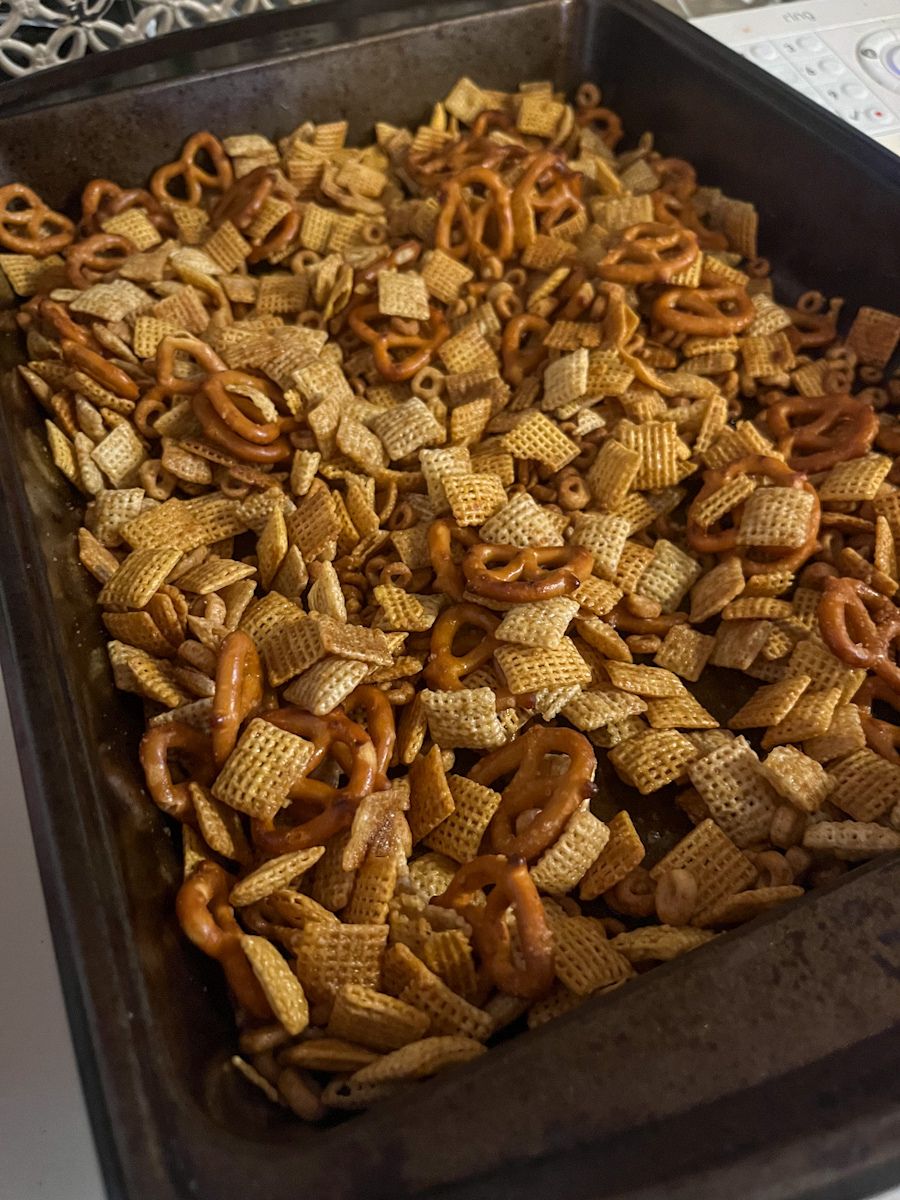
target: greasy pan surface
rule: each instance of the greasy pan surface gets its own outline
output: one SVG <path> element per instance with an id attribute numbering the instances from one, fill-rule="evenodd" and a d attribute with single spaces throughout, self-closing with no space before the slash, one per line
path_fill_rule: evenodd
<path id="1" fill-rule="evenodd" d="M 113 693 L 90 584 L 71 554 L 77 514 L 42 445 L 38 415 L 6 371 L 0 437 L 1 535 L 6 546 L 0 593 L 8 636 L 3 662 L 70 1012 L 111 1194 L 149 1200 L 190 1196 L 285 1200 L 298 1194 L 341 1200 L 362 1197 L 723 1197 L 856 1196 L 875 1190 L 896 1172 L 900 987 L 900 866 L 887 860 L 665 968 L 404 1097 L 326 1132 L 278 1123 L 223 1070 L 232 1024 L 218 975 L 179 935 L 170 914 L 179 858 L 137 779 L 138 711 Z M 786 293 L 802 285 L 847 296 L 848 306 L 895 304 L 900 248 L 893 158 L 646 3 L 544 3 L 453 16 L 432 25 L 335 45 L 356 35 L 343 4 L 278 16 L 276 42 L 250 41 L 223 50 L 215 73 L 201 74 L 202 56 L 186 62 L 188 77 L 24 113 L 0 122 L 0 179 L 27 179 L 53 206 L 65 205 L 93 175 L 139 184 L 195 128 L 280 135 L 301 119 L 351 118 L 351 136 L 365 135 L 375 118 L 412 121 L 463 72 L 500 88 L 528 78 L 553 77 L 561 87 L 595 78 L 630 130 L 655 129 L 661 147 L 694 160 L 703 179 L 758 202 L 763 251 L 779 264 Z M 408 10 L 391 18 L 398 25 L 424 20 Z M 4 367 L 15 361 L 16 345 L 4 345 Z"/>

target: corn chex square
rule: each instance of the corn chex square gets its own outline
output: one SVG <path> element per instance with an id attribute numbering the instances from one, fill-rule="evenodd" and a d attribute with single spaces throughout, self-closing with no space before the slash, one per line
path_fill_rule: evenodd
<path id="1" fill-rule="evenodd" d="M 900 339 L 900 316 L 867 306 L 861 306 L 847 335 L 846 344 L 857 353 L 860 361 L 864 364 L 882 368 L 887 366 Z"/>
<path id="2" fill-rule="evenodd" d="M 377 276 L 378 310 L 382 315 L 397 316 L 409 319 L 428 321 L 429 317 L 428 291 L 425 280 L 418 273 L 383 270 Z"/>
<path id="3" fill-rule="evenodd" d="M 832 467 L 818 488 L 821 501 L 826 503 L 874 500 L 892 465 L 892 459 L 884 454 L 870 453 L 861 457 L 853 458 Z"/>
<path id="4" fill-rule="evenodd" d="M 807 538 L 814 501 L 813 495 L 804 490 L 771 486 L 756 488 L 747 500 L 741 518 L 738 533 L 738 544 L 744 546 L 777 547 L 795 548 L 803 545 Z"/>
<path id="5" fill-rule="evenodd" d="M 460 526 L 480 526 L 497 513 L 507 504 L 507 494 L 503 483 L 496 475 L 485 473 L 452 472 L 442 476 L 441 483 L 454 518 Z"/>
<path id="6" fill-rule="evenodd" d="M 654 658 L 656 665 L 692 682 L 696 682 L 700 677 L 715 643 L 714 637 L 702 634 L 685 624 L 675 624 L 668 632 Z"/>
<path id="7" fill-rule="evenodd" d="M 493 635 L 500 641 L 535 647 L 554 648 L 560 644 L 571 622 L 579 612 L 579 604 L 575 599 L 564 597 L 556 597 L 546 600 L 517 605 L 507 611 Z"/>
<path id="8" fill-rule="evenodd" d="M 756 870 L 746 857 L 712 819 L 704 819 L 650 870 L 651 877 L 657 880 L 668 871 L 676 869 L 690 870 L 698 885 L 696 915 L 700 916 L 703 910 L 725 897 L 750 887 L 756 876 Z"/>
<path id="9" fill-rule="evenodd" d="M 835 709 L 830 726 L 825 734 L 804 741 L 802 750 L 818 762 L 827 763 L 863 748 L 866 744 L 866 736 L 862 724 L 859 708 L 853 704 L 842 703 Z"/>
<path id="10" fill-rule="evenodd" d="M 739 557 L 727 557 L 699 579 L 692 588 L 690 620 L 695 623 L 702 623 L 712 616 L 722 611 L 727 604 L 741 594 L 745 585 L 745 581 Z"/>
<path id="11" fill-rule="evenodd" d="M 531 546 L 559 546 L 563 544 L 562 534 L 546 512 L 529 493 L 523 491 L 514 495 L 503 508 L 485 522 L 480 531 L 482 541 L 503 545 L 509 545 L 525 548 Z"/>
<path id="12" fill-rule="evenodd" d="M 774 748 L 760 766 L 760 772 L 783 798 L 803 812 L 812 813 L 818 810 L 835 785 L 822 765 L 791 744 Z"/>
<path id="13" fill-rule="evenodd" d="M 630 526 L 626 518 L 618 514 L 598 513 L 578 513 L 575 518 L 571 538 L 572 544 L 584 547 L 594 555 L 593 572 L 602 579 L 612 582 L 615 578 L 629 536 Z"/>
<path id="14" fill-rule="evenodd" d="M 641 453 L 636 449 L 628 448 L 615 439 L 609 438 L 603 444 L 586 477 L 587 484 L 596 502 L 609 511 L 615 512 L 620 508 L 633 485 L 641 465 Z"/>
<path id="15" fill-rule="evenodd" d="M 543 413 L 533 411 L 502 437 L 502 446 L 515 458 L 536 460 L 554 472 L 560 470 L 579 454 L 579 446 L 569 438 Z"/>
<path id="16" fill-rule="evenodd" d="M 414 398 L 388 409 L 371 420 L 371 428 L 381 440 L 390 460 L 395 461 L 402 459 L 426 446 L 434 445 L 443 441 L 445 437 L 444 429 L 421 400 Z"/>
<path id="17" fill-rule="evenodd" d="M 660 538 L 654 544 L 653 557 L 638 579 L 635 590 L 639 595 L 658 601 L 664 613 L 672 613 L 677 609 L 682 599 L 696 580 L 702 569 L 696 559 L 686 554 L 670 541 Z"/>
<path id="18" fill-rule="evenodd" d="M 270 821 L 287 801 L 290 789 L 302 776 L 313 751 L 313 744 L 300 737 L 256 717 L 248 725 L 212 786 L 212 796 L 233 808 L 259 819 Z"/>
<path id="19" fill-rule="evenodd" d="M 116 572 L 104 586 L 98 598 L 98 603 L 106 607 L 121 607 L 142 610 L 159 589 L 182 556 L 181 550 L 170 548 L 133 550 L 123 561 Z"/>
<path id="20" fill-rule="evenodd" d="M 581 692 L 564 706 L 562 710 L 563 716 L 578 729 L 588 733 L 610 724 L 647 711 L 647 702 L 642 697 L 611 687 L 601 685 Z"/>
<path id="21" fill-rule="evenodd" d="M 657 731 L 649 730 L 621 742 L 609 751 L 609 759 L 621 779 L 644 795 L 654 792 L 683 777 L 689 765 L 697 758 L 698 752 L 692 742 L 676 730 Z"/>
<path id="22" fill-rule="evenodd" d="M 460 748 L 483 749 L 495 748 L 506 740 L 506 733 L 497 716 L 494 689 L 488 686 L 454 691 L 434 691 L 426 689 L 418 694 L 432 740 L 445 749 Z"/>
<path id="23" fill-rule="evenodd" d="M 608 823 L 609 836 L 606 844 L 594 862 L 588 869 L 581 881 L 579 895 L 582 900 L 591 900 L 611 889 L 643 861 L 646 851 L 629 814 L 624 810 L 615 815 Z"/>
<path id="24" fill-rule="evenodd" d="M 824 691 L 805 690 L 784 718 L 774 726 L 769 727 L 763 737 L 762 746 L 766 748 L 788 743 L 795 743 L 821 736 L 829 729 L 834 712 L 841 700 L 841 690 L 839 685 Z"/>
<path id="25" fill-rule="evenodd" d="M 833 803 L 857 821 L 866 822 L 877 821 L 900 800 L 900 767 L 867 748 L 858 750 L 828 768 L 828 775 L 833 790 L 830 797 Z"/>
<path id="26" fill-rule="evenodd" d="M 788 716 L 794 706 L 810 685 L 811 681 L 809 676 L 790 676 L 785 679 L 758 688 L 751 698 L 735 713 L 728 723 L 729 728 L 736 730 L 751 728 L 764 728 L 771 725 L 776 725 Z"/>
<path id="27" fill-rule="evenodd" d="M 867 677 L 864 668 L 851 668 L 837 658 L 817 636 L 812 637 L 796 642 L 788 663 L 788 673 L 793 676 L 806 675 L 811 679 L 810 690 L 815 691 L 826 691 L 836 686 L 841 689 L 840 703 L 844 704 L 850 701 Z"/>
<path id="28" fill-rule="evenodd" d="M 576 887 L 608 843 L 610 835 L 609 827 L 590 812 L 586 801 L 570 818 L 556 842 L 547 849 L 531 869 L 532 880 L 540 891 L 551 894 L 562 895 Z"/>
<path id="29" fill-rule="evenodd" d="M 678 435 L 677 426 L 673 421 L 646 421 L 638 425 L 623 419 L 616 428 L 616 438 L 628 448 L 639 453 L 641 457 L 640 465 L 633 482 L 635 489 L 658 489 L 676 484 L 684 477 L 683 462 L 689 455 L 688 448 Z"/>
<path id="30" fill-rule="evenodd" d="M 425 844 L 432 850 L 445 855 L 462 864 L 476 857 L 482 840 L 501 800 L 501 794 L 465 777 L 450 775 L 447 780 L 453 803 L 453 811 L 429 832 L 424 838 Z"/>
<path id="31" fill-rule="evenodd" d="M 528 647 L 508 645 L 498 646 L 494 653 L 494 658 L 511 692 L 517 695 L 531 692 L 551 686 L 558 687 L 576 685 L 587 686 L 591 681 L 591 670 L 571 640 L 563 636 L 555 647 Z"/>
<path id="32" fill-rule="evenodd" d="M 737 737 L 719 746 L 693 763 L 688 771 L 691 782 L 705 802 L 712 818 L 738 846 L 747 846 L 766 839 L 778 799 L 773 788 L 760 772 L 759 759 L 744 737 Z"/>
<path id="33" fill-rule="evenodd" d="M 656 699 L 673 697 L 683 695 L 686 690 L 680 679 L 673 673 L 660 667 L 614 662 L 609 662 L 607 666 L 607 672 L 613 685 L 622 690 L 642 696 Z"/>
<path id="34" fill-rule="evenodd" d="M 345 701 L 353 691 L 366 677 L 370 670 L 369 663 L 329 655 L 321 659 L 297 677 L 284 691 L 284 700 L 317 716 L 323 716 L 331 712 Z"/>

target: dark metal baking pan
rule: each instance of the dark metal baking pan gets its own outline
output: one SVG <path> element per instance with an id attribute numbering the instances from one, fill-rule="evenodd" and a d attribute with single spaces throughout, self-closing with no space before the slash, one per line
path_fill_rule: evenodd
<path id="1" fill-rule="evenodd" d="M 853 872 L 840 883 L 730 935 L 383 1107 L 324 1131 L 276 1120 L 224 1067 L 232 1036 L 229 1009 L 216 970 L 179 937 L 170 913 L 179 869 L 178 848 L 140 787 L 135 751 L 140 715 L 112 690 L 92 591 L 72 553 L 77 507 L 48 461 L 38 414 L 7 370 L 0 413 L 3 666 L 70 1019 L 109 1193 L 130 1200 L 363 1200 L 507 1200 L 660 1200 L 666 1198 L 768 1200 L 863 1197 L 900 1178 L 900 865 L 892 858 Z M 856 304 L 895 305 L 900 254 L 900 179 L 892 156 L 645 0 L 541 0 L 521 5 L 445 4 L 438 13 L 408 4 L 332 3 L 251 18 L 211 37 L 207 28 L 179 37 L 177 60 L 137 47 L 1 90 L 0 180 L 25 179 L 55 206 L 69 205 L 87 179 L 98 174 L 137 184 L 192 131 L 283 133 L 303 119 L 350 118 L 353 136 L 365 136 L 375 118 L 414 123 L 463 72 L 498 88 L 545 76 L 568 88 L 586 77 L 600 82 L 633 135 L 652 128 L 662 149 L 694 160 L 703 178 L 761 206 L 764 252 L 778 263 L 782 288 L 816 287 Z M 16 361 L 18 346 L 6 338 L 4 367 Z"/>

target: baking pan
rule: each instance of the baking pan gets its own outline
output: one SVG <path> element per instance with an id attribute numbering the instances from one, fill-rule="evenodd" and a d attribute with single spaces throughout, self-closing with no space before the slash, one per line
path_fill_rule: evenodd
<path id="1" fill-rule="evenodd" d="M 56 949 L 90 1111 L 109 1194 L 129 1200 L 382 1200 L 512 1200 L 684 1200 L 859 1198 L 900 1179 L 900 862 L 889 858 L 852 872 L 838 884 L 760 920 L 366 1114 L 321 1131 L 283 1120 L 234 1078 L 226 1064 L 233 1037 L 230 1012 L 217 971 L 177 933 L 171 907 L 180 869 L 177 841 L 142 791 L 136 765 L 140 708 L 113 692 L 91 585 L 73 557 L 78 508 L 43 449 L 42 422 L 10 369 L 21 351 L 6 335 L 0 431 L 2 660 Z M 900 182 L 894 157 L 646 0 L 541 0 L 517 5 L 320 4 L 179 35 L 155 48 L 136 47 L 0 89 L 0 181 L 26 180 L 55 207 L 68 206 L 90 176 L 138 184 L 193 131 L 284 133 L 303 119 L 349 118 L 352 136 L 366 136 L 375 118 L 416 123 L 461 73 L 500 88 L 546 76 L 569 88 L 586 77 L 599 82 L 633 136 L 652 128 L 662 149 L 695 161 L 702 179 L 759 203 L 763 251 L 777 263 L 785 294 L 813 286 L 857 304 L 896 305 L 900 250 Z"/>

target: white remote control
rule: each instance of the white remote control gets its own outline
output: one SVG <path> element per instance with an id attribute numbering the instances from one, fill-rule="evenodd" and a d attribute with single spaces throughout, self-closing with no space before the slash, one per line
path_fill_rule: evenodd
<path id="1" fill-rule="evenodd" d="M 739 10 L 691 17 L 696 26 L 900 155 L 900 0 L 803 0 L 750 9 L 740 5 Z M 692 4 L 693 13 L 704 6 Z"/>

